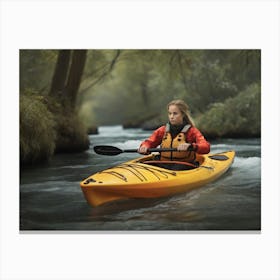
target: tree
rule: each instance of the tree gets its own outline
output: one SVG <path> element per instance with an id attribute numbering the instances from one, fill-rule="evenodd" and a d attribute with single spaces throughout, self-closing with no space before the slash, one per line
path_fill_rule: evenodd
<path id="1" fill-rule="evenodd" d="M 68 101 L 68 103 L 73 110 L 76 104 L 76 99 L 80 85 L 86 60 L 87 50 L 60 50 L 59 53 L 54 73 L 53 77 L 52 82 L 50 93 L 51 96 L 61 98 Z"/>
<path id="2" fill-rule="evenodd" d="M 72 61 L 67 82 L 65 89 L 66 95 L 68 96 L 70 103 L 71 108 L 75 108 L 76 103 L 76 99 L 80 85 L 84 68 L 86 60 L 86 55 L 87 51 L 85 50 L 74 50 L 72 56 Z"/>
<path id="3" fill-rule="evenodd" d="M 58 56 L 52 80 L 50 92 L 50 96 L 59 96 L 63 91 L 64 90 L 67 78 L 68 70 L 70 62 L 71 55 L 71 51 L 69 50 L 60 50 Z"/>
<path id="4" fill-rule="evenodd" d="M 56 143 L 56 152 L 75 152 L 84 150 L 88 148 L 89 142 L 84 125 L 82 123 L 79 119 L 76 107 L 76 100 L 81 82 L 86 60 L 87 50 L 60 50 L 58 56 L 52 80 L 51 88 L 49 96 L 52 97 L 49 103 L 49 110 L 54 114 L 56 122 L 56 130 L 57 134 Z"/>

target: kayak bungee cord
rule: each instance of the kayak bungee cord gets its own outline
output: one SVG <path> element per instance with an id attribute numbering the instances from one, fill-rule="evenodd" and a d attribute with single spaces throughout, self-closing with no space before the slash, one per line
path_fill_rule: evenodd
<path id="1" fill-rule="evenodd" d="M 115 171 L 100 171 L 102 172 L 98 172 L 98 174 L 104 173 L 113 175 L 120 179 L 121 179 L 126 182 L 127 182 L 127 178 L 122 174 Z"/>
<path id="2" fill-rule="evenodd" d="M 144 181 L 148 181 L 148 179 L 144 176 L 142 172 L 136 169 L 141 169 L 147 171 L 148 171 L 154 175 L 158 180 L 161 180 L 157 173 L 158 173 L 167 179 L 168 177 L 168 175 L 176 176 L 177 175 L 176 172 L 172 171 L 161 170 L 154 167 L 146 166 L 148 167 L 137 164 L 121 164 L 121 165 L 117 167 L 120 168 L 127 170 L 133 174 L 135 176 L 142 182 Z M 121 179 L 126 182 L 127 182 L 127 178 L 122 174 L 116 171 L 110 171 L 110 168 L 109 170 L 105 170 L 98 173 L 100 174 L 104 173 L 109 174 L 115 176 L 120 179 Z"/>
<path id="3" fill-rule="evenodd" d="M 128 166 L 133 168 L 135 169 L 137 168 L 151 172 L 159 181 L 160 179 L 160 178 L 156 173 L 156 172 L 160 173 L 163 177 L 167 179 L 168 177 L 168 175 L 176 176 L 176 172 L 172 171 L 162 170 L 155 167 L 146 166 L 137 164 L 127 164 Z"/>
<path id="4" fill-rule="evenodd" d="M 137 177 L 141 182 L 146 181 L 147 181 L 147 178 L 139 171 L 135 168 L 131 166 L 128 166 L 132 168 L 129 168 L 127 166 L 121 165 L 117 167 L 123 169 L 127 170 Z"/>

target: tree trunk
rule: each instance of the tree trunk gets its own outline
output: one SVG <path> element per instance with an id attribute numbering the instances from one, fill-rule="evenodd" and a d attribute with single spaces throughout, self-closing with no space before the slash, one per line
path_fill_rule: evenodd
<path id="1" fill-rule="evenodd" d="M 76 101 L 76 97 L 78 92 L 81 81 L 82 76 L 86 60 L 86 58 L 87 50 L 74 50 L 72 56 L 72 60 L 70 69 L 66 86 L 65 91 L 65 93 L 70 102 L 70 107 L 75 108 Z"/>
<path id="2" fill-rule="evenodd" d="M 62 94 L 63 91 L 65 87 L 69 66 L 71 55 L 71 50 L 60 50 L 58 56 L 56 65 L 53 77 L 51 86 L 50 95 L 53 96 L 57 97 Z"/>

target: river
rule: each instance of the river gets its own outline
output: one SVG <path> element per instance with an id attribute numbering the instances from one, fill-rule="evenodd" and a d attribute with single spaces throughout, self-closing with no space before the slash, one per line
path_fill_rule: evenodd
<path id="1" fill-rule="evenodd" d="M 148 137 L 151 132 L 138 129 L 123 129 L 121 126 L 99 127 L 99 135 L 90 135 L 90 149 L 84 153 L 55 155 L 48 164 L 35 167 L 22 168 L 20 172 L 20 231 L 38 230 L 81 231 L 130 231 L 170 231 L 174 232 L 208 230 L 261 230 L 261 142 L 260 138 L 252 139 L 225 139 L 211 142 L 211 152 L 220 152 L 228 150 L 236 150 L 236 157 L 230 170 L 218 180 L 203 187 L 190 192 L 162 199 L 132 199 L 110 203 L 94 208 L 88 205 L 79 186 L 81 180 L 96 172 L 136 157 L 141 155 L 130 153 L 124 153 L 117 156 L 104 156 L 95 154 L 92 148 L 95 145 L 112 145 L 122 148 L 137 148 L 141 141 Z"/>

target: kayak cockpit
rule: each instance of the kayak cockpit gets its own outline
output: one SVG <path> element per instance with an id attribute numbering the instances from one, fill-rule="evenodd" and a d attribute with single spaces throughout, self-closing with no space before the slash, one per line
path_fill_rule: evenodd
<path id="1" fill-rule="evenodd" d="M 197 168 L 199 165 L 192 164 L 192 163 L 176 161 L 167 161 L 153 160 L 143 161 L 142 163 L 149 165 L 158 167 L 170 170 L 179 171 L 191 170 Z"/>

